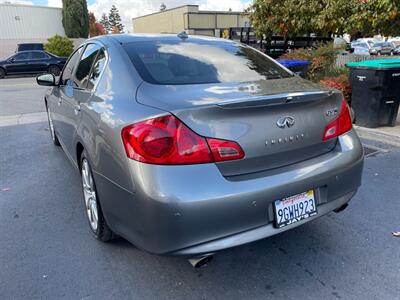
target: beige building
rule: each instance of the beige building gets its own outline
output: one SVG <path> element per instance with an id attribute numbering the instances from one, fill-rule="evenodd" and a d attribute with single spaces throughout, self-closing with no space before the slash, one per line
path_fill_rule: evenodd
<path id="1" fill-rule="evenodd" d="M 189 34 L 203 35 L 220 37 L 223 31 L 232 27 L 247 27 L 251 24 L 249 18 L 241 12 L 235 12 L 229 11 L 225 12 L 217 11 L 200 11 L 198 5 L 187 5 L 178 7 L 135 18 L 133 18 L 133 33 L 177 33 L 185 31 Z"/>

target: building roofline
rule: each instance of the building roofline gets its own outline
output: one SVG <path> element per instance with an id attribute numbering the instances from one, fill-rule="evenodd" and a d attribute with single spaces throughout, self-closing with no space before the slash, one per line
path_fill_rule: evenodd
<path id="1" fill-rule="evenodd" d="M 245 14 L 245 12 L 243 11 L 218 11 L 200 10 L 202 11 L 194 12 L 187 12 L 190 14 L 229 14 L 235 15 L 240 14 Z"/>
<path id="2" fill-rule="evenodd" d="M 145 15 L 136 17 L 134 18 L 131 19 L 134 20 L 142 18 L 153 15 L 160 14 L 165 12 L 174 10 L 185 7 L 199 7 L 199 5 L 193 5 L 187 4 L 189 5 L 183 5 L 172 8 L 166 9 L 163 11 L 159 11 Z"/>
<path id="3" fill-rule="evenodd" d="M 0 3 L 0 7 L 3 6 L 21 7 L 39 8 L 54 9 L 60 10 L 63 9 L 59 7 L 55 7 L 40 5 L 32 5 L 28 4 L 14 3 Z"/>

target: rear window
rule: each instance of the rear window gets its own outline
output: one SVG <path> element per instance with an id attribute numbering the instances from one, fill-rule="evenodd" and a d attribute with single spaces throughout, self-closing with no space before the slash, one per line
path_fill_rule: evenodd
<path id="1" fill-rule="evenodd" d="M 142 78 L 149 83 L 167 85 L 195 84 L 229 82 L 242 82 L 286 78 L 294 76 L 281 67 L 272 60 L 249 47 L 229 42 L 213 41 L 198 41 L 194 42 L 188 41 L 149 41 L 147 42 L 134 43 L 126 44 L 124 47 L 132 62 Z"/>

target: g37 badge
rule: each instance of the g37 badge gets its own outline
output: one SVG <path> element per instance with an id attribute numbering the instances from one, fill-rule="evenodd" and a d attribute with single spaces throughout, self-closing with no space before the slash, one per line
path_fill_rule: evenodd
<path id="1" fill-rule="evenodd" d="M 325 113 L 326 116 L 328 117 L 332 117 L 338 115 L 339 111 L 338 112 L 338 107 L 335 107 L 331 109 L 328 109 Z"/>

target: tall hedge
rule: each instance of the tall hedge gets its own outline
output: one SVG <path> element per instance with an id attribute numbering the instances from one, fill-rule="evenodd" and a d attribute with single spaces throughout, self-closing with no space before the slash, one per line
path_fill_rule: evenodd
<path id="1" fill-rule="evenodd" d="M 62 0 L 63 4 L 62 17 L 62 21 L 66 35 L 70 38 L 87 38 L 89 33 L 89 18 L 88 13 L 87 4 L 85 0 Z"/>

